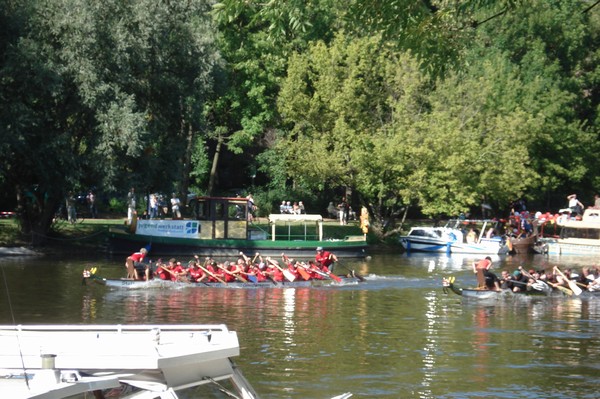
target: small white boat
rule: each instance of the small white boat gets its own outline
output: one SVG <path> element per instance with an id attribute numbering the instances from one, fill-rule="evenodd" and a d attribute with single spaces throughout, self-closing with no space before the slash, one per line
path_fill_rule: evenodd
<path id="1" fill-rule="evenodd" d="M 404 248 L 408 251 L 437 252 L 446 253 L 450 253 L 450 248 L 453 242 L 462 241 L 463 233 L 459 230 L 446 227 L 413 227 L 406 236 L 400 236 L 400 242 Z"/>
<path id="2" fill-rule="evenodd" d="M 486 236 L 489 230 L 488 226 L 491 226 L 497 222 L 490 220 L 449 220 L 444 227 L 430 227 L 424 226 L 411 228 L 408 234 L 400 237 L 400 244 L 408 251 L 415 251 L 468 254 L 493 255 L 505 254 L 509 252 L 509 249 L 502 237 L 496 236 Z M 473 236 L 469 236 L 463 229 L 463 227 L 477 225 L 480 234 Z"/>
<path id="3" fill-rule="evenodd" d="M 96 397 L 113 396 L 121 393 L 121 397 L 143 399 L 162 398 L 177 399 L 177 391 L 205 384 L 216 384 L 219 390 L 224 390 L 242 399 L 257 399 L 257 395 L 230 358 L 240 355 L 237 334 L 223 325 L 41 325 L 20 326 L 0 326 L 0 390 L 3 398 L 18 399 L 24 398 L 33 399 L 65 398 L 89 392 Z"/>

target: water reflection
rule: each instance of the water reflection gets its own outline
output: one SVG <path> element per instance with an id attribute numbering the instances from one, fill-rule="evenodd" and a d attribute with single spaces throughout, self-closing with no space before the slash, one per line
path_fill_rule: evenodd
<path id="1" fill-rule="evenodd" d="M 12 324 L 12 315 L 18 323 L 221 323 L 238 332 L 241 348 L 238 364 L 263 398 L 326 398 L 349 390 L 358 398 L 473 398 L 477 397 L 536 398 L 596 397 L 600 354 L 596 338 L 600 333 L 600 298 L 532 298 L 518 297 L 500 301 L 482 302 L 465 301 L 455 295 L 444 295 L 440 286 L 441 277 L 453 274 L 466 286 L 475 282 L 470 265 L 477 257 L 414 255 L 376 255 L 370 260 L 344 260 L 344 265 L 357 270 L 369 280 L 366 284 L 315 288 L 225 289 L 188 288 L 139 290 L 115 289 L 81 286 L 81 271 L 86 263 L 76 259 L 54 260 L 3 260 L 0 264 L 5 272 L 8 291 L 0 284 L 0 317 L 5 324 Z M 496 269 L 512 269 L 522 265 L 535 268 L 558 265 L 562 268 L 588 266 L 594 259 L 555 259 L 528 255 L 495 260 Z M 109 277 L 122 276 L 122 261 L 107 260 L 94 263 Z M 12 299 L 12 310 L 7 306 L 7 294 Z"/>

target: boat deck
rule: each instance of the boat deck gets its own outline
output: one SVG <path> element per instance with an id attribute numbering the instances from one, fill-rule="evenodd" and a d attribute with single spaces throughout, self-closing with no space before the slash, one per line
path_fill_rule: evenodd
<path id="1" fill-rule="evenodd" d="M 229 331 L 225 325 L 84 325 L 80 326 L 60 325 L 34 325 L 30 326 L 0 326 L 0 390 L 5 398 L 61 398 L 84 392 L 118 387 L 124 384 L 143 393 L 146 398 L 158 397 L 168 391 L 171 398 L 177 398 L 175 391 L 226 379 L 240 379 L 230 358 L 239 355 L 239 345 L 236 333 Z M 251 387 L 244 385 L 245 398 L 257 398 Z"/>

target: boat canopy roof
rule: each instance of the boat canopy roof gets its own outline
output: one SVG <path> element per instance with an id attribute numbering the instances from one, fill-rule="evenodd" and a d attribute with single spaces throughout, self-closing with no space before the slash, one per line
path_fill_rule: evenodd
<path id="1" fill-rule="evenodd" d="M 305 237 L 306 235 L 306 227 L 308 223 L 315 223 L 317 228 L 318 240 L 321 241 L 323 240 L 323 217 L 318 214 L 270 214 L 268 218 L 269 222 L 271 226 L 271 237 L 272 241 L 276 241 L 276 225 L 284 224 L 289 226 L 293 223 L 304 223 L 305 229 Z M 288 239 L 291 235 L 288 227 Z"/>
<path id="2" fill-rule="evenodd" d="M 585 210 L 581 220 L 578 220 L 566 217 L 559 218 L 558 225 L 564 227 L 579 228 L 600 229 L 600 209 L 594 209 L 590 208 Z"/>
<path id="3" fill-rule="evenodd" d="M 323 222 L 323 217 L 318 214 L 270 214 L 268 218 L 269 218 L 269 223 L 286 222 Z"/>

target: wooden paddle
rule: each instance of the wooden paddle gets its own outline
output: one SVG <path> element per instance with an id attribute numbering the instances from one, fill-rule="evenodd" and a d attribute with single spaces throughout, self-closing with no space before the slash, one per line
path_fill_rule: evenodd
<path id="1" fill-rule="evenodd" d="M 332 273 L 331 272 L 327 267 L 324 267 L 320 270 L 324 273 L 330 278 L 339 283 L 342 282 L 342 279 L 338 276 Z"/>
<path id="2" fill-rule="evenodd" d="M 268 257 L 267 256 L 267 261 L 274 266 L 280 270 L 288 281 L 293 282 L 296 278 L 296 277 L 293 273 L 286 269 L 281 268 L 276 261 L 273 260 Z"/>
<path id="3" fill-rule="evenodd" d="M 306 281 L 310 280 L 311 279 L 311 275 L 304 269 L 302 268 L 298 268 L 296 269 L 302 278 Z M 282 258 L 286 264 L 290 264 L 291 263 L 289 259 L 285 253 L 282 253 Z"/>
<path id="4" fill-rule="evenodd" d="M 173 276 L 175 276 L 177 281 L 184 282 L 189 282 L 189 278 L 188 280 L 187 276 L 182 276 L 174 273 L 174 272 L 162 265 L 159 265 L 158 268 L 160 268 L 166 271 Z"/>
<path id="5" fill-rule="evenodd" d="M 327 278 L 329 278 L 329 275 L 326 273 L 316 268 L 312 268 L 303 263 L 301 263 L 300 266 L 308 271 L 313 272 L 320 275 L 321 276 Z"/>
<path id="6" fill-rule="evenodd" d="M 344 265 L 342 265 L 350 274 L 351 276 L 355 277 L 361 282 L 362 282 L 366 281 L 364 277 L 358 273 Z M 339 264 L 339 261 L 338 262 Z"/>
<path id="7" fill-rule="evenodd" d="M 561 270 L 556 266 L 553 267 L 554 271 L 558 273 L 562 278 L 566 280 L 569 287 L 575 295 L 579 296 L 583 292 L 581 288 L 577 286 L 577 284 L 573 281 L 567 278 Z"/>
<path id="8" fill-rule="evenodd" d="M 259 255 L 257 252 L 251 262 L 248 257 L 241 251 L 240 250 L 239 255 L 242 256 L 247 266 L 247 267 L 251 267 L 254 263 L 254 262 Z M 239 273 L 243 273 L 246 277 L 248 281 L 249 280 L 254 283 L 258 282 L 258 278 L 253 274 L 242 271 Z"/>
<path id="9" fill-rule="evenodd" d="M 226 285 L 228 284 L 226 281 L 217 276 L 213 273 L 209 271 L 209 270 L 202 266 L 198 265 L 198 267 L 204 271 L 204 272 L 218 281 Z"/>
<path id="10" fill-rule="evenodd" d="M 573 295 L 573 291 L 572 291 L 568 288 L 564 287 L 554 283 L 548 282 L 546 283 L 555 288 L 559 290 L 565 294 L 569 296 L 571 296 Z"/>
<path id="11" fill-rule="evenodd" d="M 518 268 L 524 276 L 525 276 L 530 279 L 533 279 L 536 283 L 540 283 L 543 287 L 542 292 L 544 292 L 548 293 L 548 290 L 552 291 L 551 290 L 550 286 L 545 281 L 538 279 L 534 277 L 521 266 L 518 267 Z"/>
<path id="12" fill-rule="evenodd" d="M 247 282 L 249 281 L 247 279 L 236 273 L 234 273 L 228 270 L 224 267 L 217 264 L 217 267 L 224 271 L 226 273 L 233 276 L 233 277 L 242 282 L 248 283 Z"/>

